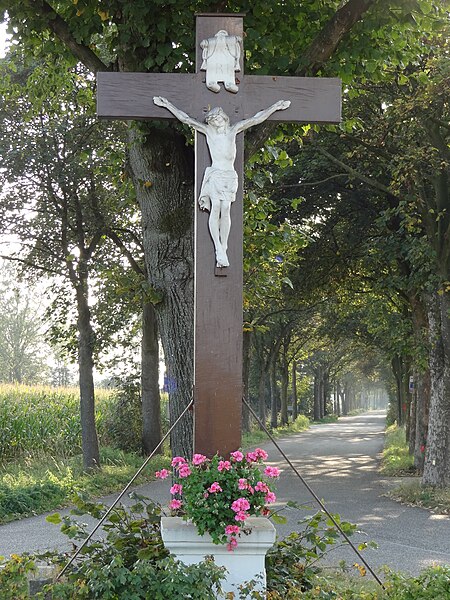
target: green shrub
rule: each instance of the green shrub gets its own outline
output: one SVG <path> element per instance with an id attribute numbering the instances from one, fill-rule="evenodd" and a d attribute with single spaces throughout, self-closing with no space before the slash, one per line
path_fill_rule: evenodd
<path id="1" fill-rule="evenodd" d="M 128 510 L 119 505 L 111 512 L 103 527 L 105 535 L 103 539 L 92 541 L 85 546 L 83 554 L 78 563 L 73 565 L 63 581 L 47 586 L 54 600 L 167 600 L 171 598 L 190 598 L 194 600 L 214 600 L 220 590 L 220 582 L 224 575 L 224 569 L 215 565 L 213 561 L 208 559 L 197 565 L 186 566 L 171 557 L 163 544 L 160 533 L 160 508 L 148 499 L 132 493 L 135 503 Z M 62 523 L 61 530 L 73 540 L 83 540 L 86 535 L 85 527 L 74 521 L 72 517 L 61 517 L 57 514 L 47 518 L 51 523 Z M 76 515 L 89 514 L 98 520 L 108 508 L 104 505 L 89 502 L 78 496 L 76 509 L 72 512 Z M 62 564 L 67 560 L 65 556 L 53 555 L 53 561 Z"/>
<path id="2" fill-rule="evenodd" d="M 448 600 L 450 597 L 450 565 L 436 566 L 425 569 L 418 577 L 411 578 L 406 575 L 390 572 L 385 583 L 386 587 L 386 597 L 390 600 Z"/>
<path id="3" fill-rule="evenodd" d="M 125 381 L 117 391 L 105 411 L 103 426 L 104 430 L 104 440 L 106 444 L 120 449 L 124 451 L 142 452 L 142 406 L 140 388 L 139 384 L 134 381 Z"/>
<path id="4" fill-rule="evenodd" d="M 7 562 L 3 562 L 3 557 L 0 557 L 0 596 L 2 600 L 29 600 L 27 578 L 27 574 L 33 572 L 35 569 L 34 561 L 29 557 L 25 555 L 21 556 L 13 554 Z"/>
<path id="5" fill-rule="evenodd" d="M 273 548 L 269 550 L 266 560 L 268 591 L 272 593 L 274 598 L 287 596 L 286 594 L 308 590 L 314 586 L 314 580 L 321 569 L 318 563 L 335 544 L 341 541 L 341 535 L 329 517 L 324 513 L 320 511 L 313 515 L 300 520 L 298 530 L 293 532 L 281 540 L 277 541 Z M 356 526 L 348 522 L 342 521 L 338 514 L 332 516 L 350 538 L 356 531 Z M 292 508 L 302 508 L 294 502 L 289 502 L 288 506 Z"/>

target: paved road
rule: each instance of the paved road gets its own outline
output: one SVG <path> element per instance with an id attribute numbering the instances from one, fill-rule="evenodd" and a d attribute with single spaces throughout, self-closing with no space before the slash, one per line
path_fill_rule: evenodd
<path id="1" fill-rule="evenodd" d="M 379 549 L 365 551 L 365 557 L 374 568 L 387 564 L 393 569 L 415 574 L 430 564 L 450 564 L 450 517 L 433 514 L 425 509 L 403 506 L 383 496 L 391 483 L 377 472 L 383 442 L 384 412 L 372 412 L 363 415 L 341 418 L 338 423 L 314 426 L 307 431 L 282 440 L 280 445 L 320 498 L 324 500 L 330 511 L 341 514 L 342 518 L 357 524 L 367 535 L 361 539 L 377 541 Z M 0 526 L 0 555 L 51 549 L 63 550 L 70 547 L 57 526 L 47 523 L 44 515 Z M 282 467 L 282 474 L 277 487 L 278 500 L 281 504 L 292 498 L 300 503 L 312 502 L 308 492 L 300 481 L 284 462 L 280 454 L 270 443 L 263 445 L 269 453 L 270 464 Z M 168 486 L 166 482 L 157 481 L 139 488 L 139 492 L 147 495 L 164 504 L 168 498 Z M 348 548 L 340 548 L 330 556 L 329 561 L 336 563 L 343 559 L 350 563 L 358 561 Z M 280 535 L 284 535 L 295 528 L 300 515 L 295 511 L 289 511 L 289 524 L 277 526 Z"/>

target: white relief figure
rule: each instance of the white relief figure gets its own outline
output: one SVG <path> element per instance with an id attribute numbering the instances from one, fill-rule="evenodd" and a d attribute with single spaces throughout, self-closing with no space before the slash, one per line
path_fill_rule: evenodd
<path id="1" fill-rule="evenodd" d="M 179 120 L 205 135 L 211 158 L 211 167 L 206 167 L 198 200 L 201 209 L 210 211 L 209 224 L 209 229 L 214 243 L 217 267 L 225 267 L 229 266 L 227 254 L 228 240 L 231 224 L 230 211 L 231 205 L 235 200 L 238 187 L 238 175 L 234 168 L 234 164 L 236 156 L 236 136 L 250 127 L 261 123 L 276 111 L 286 109 L 291 105 L 290 101 L 280 100 L 268 108 L 260 111 L 254 116 L 231 125 L 228 115 L 219 107 L 214 108 L 207 113 L 204 122 L 197 121 L 175 106 L 165 98 L 157 96 L 152 99 L 156 105 L 166 108 Z"/>
<path id="2" fill-rule="evenodd" d="M 235 72 L 240 70 L 240 60 L 242 39 L 240 36 L 230 35 L 224 30 L 220 30 L 214 37 L 203 40 L 200 44 L 202 51 L 202 61 L 201 70 L 206 70 L 206 86 L 212 91 L 218 93 L 221 88 L 218 82 L 223 82 L 226 90 L 236 94 L 239 88 L 236 84 L 235 77 Z"/>

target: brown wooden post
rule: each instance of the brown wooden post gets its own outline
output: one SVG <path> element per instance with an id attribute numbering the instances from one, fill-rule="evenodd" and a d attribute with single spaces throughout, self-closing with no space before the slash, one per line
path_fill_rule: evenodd
<path id="1" fill-rule="evenodd" d="M 194 451 L 209 456 L 218 453 L 224 457 L 241 446 L 242 368 L 243 286 L 243 211 L 242 207 L 243 147 L 243 133 L 237 138 L 237 150 L 235 169 L 239 176 L 239 189 L 231 209 L 231 228 L 228 246 L 230 266 L 225 269 L 216 269 L 214 248 L 208 227 L 209 213 L 199 210 L 196 206 L 194 283 L 195 291 L 194 361 Z M 196 35 L 197 59 L 197 73 L 202 62 L 200 42 L 215 35 L 218 31 L 224 29 L 231 35 L 243 36 L 243 16 L 218 15 L 197 15 Z M 239 93 L 233 94 L 223 88 L 217 93 L 210 92 L 203 82 L 201 94 L 209 93 L 204 108 L 205 112 L 217 106 L 223 108 L 233 122 L 243 119 L 243 104 Z M 210 161 L 205 136 L 196 134 L 196 200 L 199 193 L 204 172 Z M 241 71 L 236 74 L 239 78 L 243 75 L 241 58 Z M 227 273 L 223 277 L 221 271 Z"/>

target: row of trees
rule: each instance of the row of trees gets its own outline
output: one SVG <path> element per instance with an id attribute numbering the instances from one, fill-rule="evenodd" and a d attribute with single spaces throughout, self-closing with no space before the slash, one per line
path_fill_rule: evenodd
<path id="1" fill-rule="evenodd" d="M 246 11 L 246 45 L 253 67 L 281 74 L 340 75 L 345 83 L 345 121 L 340 129 L 288 128 L 277 134 L 268 122 L 249 135 L 245 234 L 246 254 L 245 270 L 244 377 L 247 396 L 258 402 L 262 417 L 269 407 L 271 424 L 288 419 L 288 389 L 293 397 L 292 414 L 296 413 L 297 364 L 314 375 L 315 402 L 310 410 L 318 417 L 331 409 L 331 388 L 336 410 L 343 410 L 352 397 L 349 372 L 359 359 L 361 371 L 377 362 L 389 382 L 388 362 L 395 377 L 398 420 L 408 420 L 417 447 L 422 448 L 428 421 L 424 481 L 439 485 L 448 481 L 450 458 L 447 375 L 448 214 L 447 75 L 443 66 L 446 53 L 443 8 L 429 0 L 388 3 L 382 7 L 372 0 L 315 1 L 299 7 L 294 1 L 268 6 L 259 3 L 175 5 L 169 17 L 157 3 L 87 0 L 80 2 L 24 2 L 15 8 L 5 7 L 17 45 L 3 80 L 2 124 L 6 213 L 4 228 L 29 243 L 18 259 L 25 265 L 40 264 L 76 295 L 77 326 L 71 318 L 70 293 L 60 294 L 53 308 L 59 319 L 53 337 L 77 350 L 86 429 L 90 430 L 95 395 L 89 373 L 98 349 L 116 341 L 123 324 L 151 323 L 143 343 L 144 357 L 155 368 L 156 317 L 167 363 L 172 421 L 190 400 L 192 376 L 192 149 L 179 125 L 99 124 L 93 118 L 91 73 L 99 70 L 190 71 L 194 48 L 192 11 L 228 10 Z M 178 454 L 189 454 L 192 445 L 190 415 L 174 431 L 171 448 Z M 418 389 L 430 389 L 430 403 L 415 395 L 411 403 L 406 383 L 414 370 Z M 95 440 L 89 435 L 84 445 L 86 467 L 98 464 Z M 89 301 L 88 280 L 95 290 L 96 305 Z M 155 393 L 151 403 L 155 423 L 158 403 Z M 264 388 L 272 391 L 265 401 Z"/>

